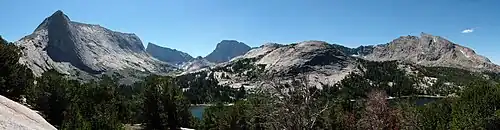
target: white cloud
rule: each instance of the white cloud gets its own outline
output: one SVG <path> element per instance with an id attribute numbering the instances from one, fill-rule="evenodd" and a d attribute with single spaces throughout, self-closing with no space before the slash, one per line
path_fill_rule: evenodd
<path id="1" fill-rule="evenodd" d="M 469 28 L 464 30 L 460 33 L 470 33 L 474 32 L 474 29 L 473 28 Z"/>

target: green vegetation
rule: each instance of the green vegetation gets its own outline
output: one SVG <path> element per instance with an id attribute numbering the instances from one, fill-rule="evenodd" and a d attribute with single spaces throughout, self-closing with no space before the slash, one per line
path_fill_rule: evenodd
<path id="1" fill-rule="evenodd" d="M 343 88 L 340 93 L 345 98 L 353 99 L 356 98 L 364 97 L 366 93 L 367 93 L 373 89 L 380 89 L 385 91 L 391 96 L 395 97 L 406 96 L 414 94 L 419 94 L 413 85 L 416 81 L 411 77 L 406 75 L 404 71 L 398 69 L 398 63 L 394 61 L 388 62 L 374 62 L 361 60 L 364 67 L 359 66 L 360 70 L 365 70 L 362 74 L 353 73 L 349 75 L 343 80 L 334 87 L 339 88 Z"/>
<path id="2" fill-rule="evenodd" d="M 412 75 L 398 68 L 399 62 L 376 62 L 362 61 L 359 67 L 363 72 L 351 74 L 335 85 L 318 89 L 307 85 L 305 80 L 298 80 L 286 85 L 275 83 L 268 87 L 249 90 L 218 85 L 214 73 L 202 72 L 189 74 L 177 77 L 161 76 L 150 76 L 132 85 L 119 85 L 117 76 L 104 76 L 98 81 L 81 82 L 69 79 L 54 70 L 50 70 L 35 78 L 27 67 L 17 63 L 21 54 L 18 47 L 0 38 L 0 94 L 23 104 L 26 98 L 26 105 L 37 111 L 50 123 L 59 129 L 124 129 L 124 125 L 133 124 L 142 124 L 143 129 L 178 129 L 182 127 L 202 129 L 361 129 L 500 129 L 500 74 L 471 72 L 459 69 L 436 67 L 423 67 L 413 66 L 419 73 Z M 456 96 L 443 98 L 424 105 L 419 105 L 415 103 L 418 98 L 404 98 L 413 95 L 427 94 L 415 86 L 423 76 L 432 77 L 439 79 L 425 90 L 429 94 L 455 94 Z M 203 103 L 218 104 L 205 109 L 201 122 L 193 117 L 189 110 L 190 105 Z M 262 70 L 260 66 L 253 66 L 252 60 L 243 60 L 229 68 L 240 74 L 248 70 Z M 260 72 L 256 72 L 254 76 L 265 76 Z M 234 106 L 222 105 L 234 102 Z M 390 96 L 398 99 L 389 100 Z M 227 74 L 220 77 L 228 78 Z"/>
<path id="3" fill-rule="evenodd" d="M 233 88 L 226 86 L 219 85 L 215 78 L 213 73 L 209 74 L 206 72 L 198 72 L 200 73 L 195 73 L 183 75 L 176 78 L 176 82 L 181 88 L 185 89 L 184 94 L 187 98 L 191 104 L 198 104 L 215 103 L 220 102 L 227 103 L 234 102 L 238 94 L 241 90 Z M 242 96 L 241 92 L 239 95 Z"/>
<path id="4" fill-rule="evenodd" d="M 144 83 L 141 83 L 141 88 L 145 88 L 144 95 L 143 108 L 145 121 L 144 121 L 146 129 L 177 129 L 182 126 L 187 127 L 192 127 L 192 123 L 194 119 L 191 114 L 188 110 L 189 104 L 185 97 L 184 97 L 180 88 L 175 86 L 175 83 L 172 78 L 168 77 L 155 76 L 151 76 L 146 79 Z"/>
<path id="5" fill-rule="evenodd" d="M 9 43 L 0 37 L 0 94 L 15 101 L 19 101 L 24 92 L 28 87 L 32 87 L 34 79 L 30 69 L 29 69 L 24 65 L 18 63 L 20 56 L 22 55 L 19 48 L 12 43 Z"/>
<path id="6" fill-rule="evenodd" d="M 38 80 L 37 86 L 28 91 L 28 98 L 34 109 L 40 111 L 51 124 L 61 129 L 123 129 L 123 124 L 129 124 L 142 123 L 145 128 L 150 129 L 174 129 L 182 127 L 193 127 L 196 121 L 188 111 L 189 105 L 188 101 L 181 91 L 181 88 L 176 86 L 174 79 L 169 77 L 153 76 L 148 77 L 142 82 L 137 83 L 133 86 L 119 85 L 116 78 L 106 76 L 102 77 L 100 81 L 93 81 L 82 84 L 75 80 L 68 80 L 58 73 L 52 70 L 44 73 Z"/>

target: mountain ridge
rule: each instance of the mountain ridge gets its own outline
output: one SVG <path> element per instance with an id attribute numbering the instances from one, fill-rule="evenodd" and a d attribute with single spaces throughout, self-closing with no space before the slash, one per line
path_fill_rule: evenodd
<path id="1" fill-rule="evenodd" d="M 428 76 L 437 76 L 428 70 L 443 70 L 439 68 L 456 68 L 457 73 L 478 72 L 487 74 L 491 72 L 499 74 L 498 65 L 492 63 L 485 57 L 477 54 L 471 49 L 451 42 L 441 37 L 423 33 L 421 37 L 413 36 L 403 36 L 394 40 L 390 43 L 377 45 L 363 46 L 355 48 L 351 48 L 335 44 L 330 44 L 326 42 L 313 40 L 300 42 L 291 44 L 285 44 L 269 43 L 253 49 L 241 56 L 236 57 L 226 63 L 219 64 L 201 71 L 194 71 L 193 73 L 207 72 L 214 75 L 219 81 L 221 85 L 228 85 L 235 88 L 242 86 L 250 87 L 255 86 L 262 86 L 262 83 L 271 80 L 276 80 L 286 82 L 291 81 L 298 77 L 304 77 L 310 85 L 320 87 L 327 85 L 334 85 L 343 80 L 347 77 L 359 74 L 363 77 L 363 73 L 376 74 L 377 64 L 387 66 L 393 66 L 391 70 L 410 77 L 417 77 L 415 84 L 420 87 L 425 87 L 433 86 L 436 77 L 425 77 Z M 416 58 L 420 61 L 404 59 L 415 59 L 414 54 L 423 54 L 419 52 L 430 53 Z M 478 64 L 486 65 L 481 67 L 474 67 Z M 266 75 L 273 75 L 259 80 Z M 418 77 L 424 73 L 424 77 Z M 463 62 L 468 59 L 470 62 Z"/>
<path id="2" fill-rule="evenodd" d="M 421 33 L 420 37 L 416 36 L 401 36 L 388 43 L 370 46 L 362 46 L 355 48 L 344 50 L 345 53 L 349 53 L 351 55 L 358 55 L 363 59 L 375 61 L 384 61 L 399 60 L 426 66 L 445 67 L 451 67 L 469 70 L 472 71 L 485 71 L 500 72 L 500 66 L 492 62 L 487 58 L 478 54 L 472 49 L 452 42 L 442 37 L 425 33 Z"/>
<path id="3" fill-rule="evenodd" d="M 93 75 L 98 75 L 108 71 L 118 71 L 128 69 L 142 72 L 161 73 L 168 72 L 174 68 L 170 65 L 153 58 L 147 54 L 143 45 L 139 37 L 132 33 L 122 33 L 105 28 L 99 25 L 79 23 L 71 21 L 68 16 L 59 10 L 47 18 L 37 27 L 33 33 L 21 39 L 15 43 L 22 48 L 23 55 L 19 62 L 26 65 L 33 70 L 34 74 L 39 76 L 44 72 L 50 69 L 54 69 L 61 73 L 76 76 L 75 74 Z"/>
<path id="4" fill-rule="evenodd" d="M 163 47 L 150 42 L 149 42 L 146 49 L 147 52 L 154 57 L 162 61 L 174 64 L 179 64 L 193 60 L 194 58 L 190 55 L 189 54 L 179 50 L 166 47 Z"/>
<path id="5" fill-rule="evenodd" d="M 181 69 L 188 71 L 192 71 L 208 67 L 214 65 L 218 63 L 226 62 L 234 58 L 242 55 L 251 49 L 249 46 L 241 42 L 234 40 L 223 40 L 218 43 L 212 53 L 208 54 L 205 58 L 200 56 L 196 58 L 191 57 L 189 54 L 178 50 L 166 47 L 162 47 L 158 45 L 152 43 L 148 43 L 148 47 L 146 49 L 148 53 L 159 60 L 174 64 Z"/>
<path id="6" fill-rule="evenodd" d="M 402 36 L 384 44 L 364 46 L 353 48 L 313 40 L 300 42 L 296 44 L 283 45 L 279 44 L 265 44 L 259 47 L 252 48 L 244 43 L 233 40 L 221 40 L 211 53 L 201 59 L 195 58 L 184 52 L 166 47 L 162 47 L 149 42 L 146 49 L 140 39 L 134 33 L 123 33 L 111 30 L 98 25 L 81 23 L 73 21 L 61 11 L 57 11 L 45 20 L 31 33 L 15 43 L 23 48 L 24 55 L 19 62 L 26 64 L 38 75 L 47 70 L 54 69 L 66 74 L 71 74 L 83 72 L 91 74 L 101 74 L 106 71 L 127 69 L 127 68 L 148 73 L 158 73 L 171 71 L 175 67 L 192 71 L 198 69 L 207 67 L 226 62 L 237 62 L 237 59 L 246 58 L 260 58 L 259 63 L 272 64 L 280 64 L 286 66 L 297 64 L 309 64 L 308 61 L 301 61 L 302 56 L 311 56 L 315 58 L 316 54 L 346 57 L 355 57 L 372 61 L 401 61 L 425 66 L 440 67 L 451 67 L 475 71 L 485 71 L 500 72 L 500 67 L 492 62 L 486 57 L 476 54 L 474 50 L 454 43 L 444 38 L 424 33 L 419 36 Z M 307 51 L 315 48 L 320 52 L 328 50 L 324 53 L 341 53 L 333 55 Z M 153 47 L 161 50 L 159 55 L 152 54 Z M 268 51 L 281 48 L 270 56 L 266 57 Z M 274 61 L 272 56 L 277 56 L 287 60 Z M 292 51 L 299 48 L 303 49 L 296 53 Z M 288 56 L 294 57 L 299 59 L 288 58 Z M 313 56 L 306 53 L 314 53 Z M 278 63 L 286 61 L 286 64 Z M 160 54 L 167 52 L 169 54 Z M 334 51 L 330 49 L 338 49 Z M 161 58 L 163 56 L 168 58 Z"/>
<path id="7" fill-rule="evenodd" d="M 251 47 L 242 42 L 239 42 L 235 40 L 223 40 L 217 44 L 216 47 L 211 53 L 204 57 L 204 59 L 206 59 L 211 62 L 218 63 L 220 63 L 228 61 L 237 56 L 242 55 L 249 51 L 251 48 Z"/>

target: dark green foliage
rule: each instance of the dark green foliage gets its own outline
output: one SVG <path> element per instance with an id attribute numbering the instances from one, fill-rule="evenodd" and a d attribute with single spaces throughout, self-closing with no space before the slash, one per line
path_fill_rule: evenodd
<path id="1" fill-rule="evenodd" d="M 185 89 L 184 93 L 187 98 L 191 104 L 215 103 L 216 102 L 233 102 L 235 96 L 238 92 L 238 89 L 231 88 L 228 86 L 224 86 L 218 85 L 218 81 L 215 78 L 213 74 L 209 74 L 206 72 L 202 72 L 198 73 L 194 73 L 176 77 L 176 81 L 178 85 Z"/>
<path id="2" fill-rule="evenodd" d="M 340 94 L 345 98 L 350 99 L 361 98 L 366 96 L 364 95 L 373 89 L 380 89 L 384 90 L 391 96 L 397 97 L 401 96 L 405 96 L 414 94 L 418 94 L 418 92 L 412 85 L 415 83 L 412 77 L 408 76 L 402 71 L 397 68 L 398 63 L 394 61 L 390 62 L 376 62 L 360 60 L 363 66 L 358 68 L 366 71 L 360 74 L 352 73 L 350 74 L 336 85 L 337 88 L 342 88 Z"/>
<path id="3" fill-rule="evenodd" d="M 67 92 L 72 88 L 79 84 L 72 84 L 67 80 L 65 79 L 54 70 L 51 70 L 44 73 L 37 81 L 37 86 L 33 88 L 28 96 L 28 102 L 33 105 L 35 109 L 40 111 L 44 115 L 46 116 L 48 122 L 52 124 L 57 127 L 62 125 L 64 118 L 64 113 L 68 108 L 70 104 L 72 97 L 71 93 Z M 84 90 L 78 91 L 80 92 Z"/>
<path id="4" fill-rule="evenodd" d="M 51 124 L 61 129 L 73 129 L 77 128 L 82 129 L 122 129 L 122 122 L 127 122 L 120 116 L 127 115 L 124 111 L 120 111 L 125 101 L 128 102 L 121 96 L 118 89 L 116 80 L 109 77 L 105 76 L 98 82 L 93 81 L 83 84 L 80 83 L 74 80 L 68 80 L 54 70 L 51 70 L 44 73 L 38 80 L 37 86 L 29 90 L 28 98 L 30 103 L 34 108 L 42 113 Z"/>
<path id="5" fill-rule="evenodd" d="M 394 61 L 390 62 L 376 62 L 364 61 L 363 65 L 364 64 L 367 70 L 364 74 L 365 78 L 373 82 L 373 86 L 377 86 L 382 89 L 386 91 L 390 96 L 395 96 L 397 97 L 407 95 L 415 94 L 417 92 L 412 85 L 415 82 L 403 71 L 398 69 L 398 63 Z M 388 84 L 392 82 L 392 87 Z"/>
<path id="6" fill-rule="evenodd" d="M 499 119 L 497 116 L 498 108 L 500 108 L 500 86 L 488 84 L 487 82 L 482 82 L 478 81 L 471 84 L 461 93 L 459 94 L 460 98 L 453 104 L 452 109 L 452 115 L 451 128 L 454 129 L 500 129 Z"/>
<path id="7" fill-rule="evenodd" d="M 361 97 L 365 97 L 365 93 L 372 89 L 372 87 L 366 78 L 357 74 L 349 74 L 349 75 L 338 83 L 335 87 L 336 88 L 342 88 L 341 92 L 339 92 L 340 96 L 346 99 L 353 99 Z"/>
<path id="8" fill-rule="evenodd" d="M 143 88 L 139 86 L 140 82 L 138 84 L 130 86 L 131 85 L 120 85 L 118 90 L 120 94 L 119 93 L 120 99 L 124 102 L 120 103 L 119 110 L 120 116 L 122 121 L 127 124 L 137 124 L 142 123 L 143 119 L 143 112 L 142 110 L 144 97 L 143 96 Z"/>
<path id="9" fill-rule="evenodd" d="M 238 90 L 238 91 L 235 95 L 235 99 L 238 100 L 242 100 L 246 98 L 246 91 L 244 87 L 242 85 Z"/>
<path id="10" fill-rule="evenodd" d="M 178 129 L 182 126 L 189 127 L 193 124 L 190 124 L 192 119 L 193 118 L 188 110 L 189 106 L 188 102 L 182 93 L 181 89 L 177 86 L 172 78 L 168 77 L 154 76 L 149 76 L 142 85 L 144 89 L 144 105 L 143 109 L 145 122 L 144 123 L 146 129 Z"/>
<path id="11" fill-rule="evenodd" d="M 452 119 L 451 114 L 452 109 L 451 107 L 454 100 L 452 99 L 444 99 L 446 100 L 441 100 L 431 103 L 427 104 L 423 106 L 419 107 L 419 113 L 421 113 L 422 119 L 421 118 L 422 124 L 422 128 L 428 130 L 446 130 L 450 129 L 450 123 Z"/>
<path id="12" fill-rule="evenodd" d="M 19 59 L 22 54 L 19 48 L 12 43 L 9 43 L 0 37 L 0 94 L 15 101 L 19 101 L 21 95 L 25 95 L 26 88 L 33 87 L 34 78 L 30 69 L 23 65 L 18 63 Z"/>
<path id="13" fill-rule="evenodd" d="M 251 121 L 256 121 L 255 115 L 250 110 L 252 106 L 248 101 L 238 101 L 232 106 L 224 106 L 223 104 L 219 104 L 206 108 L 204 112 L 203 117 L 202 129 L 213 130 L 225 129 L 238 130 L 246 130 L 258 128 L 258 123 Z"/>
<path id="14" fill-rule="evenodd" d="M 460 88 L 452 85 L 446 85 L 445 82 L 447 82 L 443 79 L 438 79 L 433 85 L 428 88 L 428 94 L 431 95 L 447 95 L 452 94 L 458 92 L 459 92 Z"/>
<path id="15" fill-rule="evenodd" d="M 457 85 L 463 86 L 468 85 L 476 81 L 477 80 L 482 80 L 487 81 L 483 77 L 482 73 L 478 73 L 472 72 L 465 70 L 456 68 L 442 67 L 426 67 L 422 73 L 427 76 L 430 77 L 434 77 L 446 82 L 449 82 L 454 83 Z"/>
<path id="16" fill-rule="evenodd" d="M 118 85 L 117 78 L 106 76 L 101 77 L 101 81 L 92 81 L 82 84 L 74 80 L 68 80 L 54 70 L 46 71 L 38 80 L 37 86 L 30 89 L 28 95 L 29 103 L 37 110 L 41 112 L 50 123 L 60 129 L 123 129 L 123 124 L 128 124 L 145 123 L 148 129 L 176 129 L 182 127 L 193 127 L 195 122 L 188 109 L 190 104 L 183 95 L 182 91 L 175 83 L 173 79 L 169 77 L 153 76 L 149 77 L 143 82 L 138 83 L 133 86 L 122 85 Z"/>
<path id="17" fill-rule="evenodd" d="M 252 63 L 256 61 L 256 59 L 252 58 L 245 58 L 243 59 L 237 60 L 231 67 L 235 74 L 236 73 L 240 73 L 246 70 L 250 69 L 254 67 Z"/>

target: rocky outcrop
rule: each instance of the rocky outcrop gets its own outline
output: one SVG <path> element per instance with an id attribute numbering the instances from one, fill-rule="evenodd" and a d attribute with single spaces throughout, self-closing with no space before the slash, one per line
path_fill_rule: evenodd
<path id="1" fill-rule="evenodd" d="M 26 107 L 3 96 L 0 96 L 0 129 L 5 130 L 56 130 L 56 128 L 47 122 L 43 117 L 39 115 L 34 111 Z"/>
<path id="2" fill-rule="evenodd" d="M 210 69 L 216 76 L 222 85 L 228 85 L 234 87 L 239 87 L 243 84 L 250 85 L 255 85 L 267 80 L 277 80 L 285 82 L 298 78 L 302 78 L 306 80 L 310 86 L 322 87 L 325 85 L 332 85 L 341 80 L 350 73 L 358 71 L 357 67 L 358 63 L 357 58 L 346 55 L 341 51 L 328 43 L 320 41 L 305 41 L 297 44 L 285 45 L 270 43 L 251 50 L 245 54 L 234 59 L 227 63 L 220 64 Z M 265 76 L 272 76 L 266 78 Z"/>
<path id="3" fill-rule="evenodd" d="M 239 42 L 235 40 L 224 40 L 217 44 L 215 50 L 205 57 L 204 58 L 209 61 L 215 63 L 220 63 L 228 61 L 237 56 L 243 55 L 251 49 L 249 46 L 241 42 Z"/>
<path id="4" fill-rule="evenodd" d="M 273 81 L 288 82 L 298 78 L 311 86 L 322 87 L 335 85 L 350 75 L 368 75 L 367 77 L 383 74 L 382 72 L 397 73 L 401 76 L 405 76 L 414 80 L 413 86 L 420 91 L 425 92 L 432 84 L 428 79 L 436 79 L 449 84 L 458 84 L 441 77 L 433 77 L 437 73 L 460 74 L 481 75 L 481 73 L 472 73 L 466 70 L 472 70 L 495 71 L 496 67 L 487 59 L 474 53 L 471 49 L 452 43 L 440 37 L 424 34 L 420 37 L 410 36 L 397 39 L 390 43 L 382 45 L 372 46 L 361 46 L 357 48 L 348 48 L 340 45 L 330 44 L 320 41 L 306 41 L 294 44 L 284 45 L 273 43 L 266 44 L 248 51 L 246 54 L 236 57 L 231 60 L 197 72 L 208 71 L 210 75 L 214 75 L 221 85 L 227 85 L 233 87 L 238 87 L 243 86 L 248 87 L 263 86 L 264 82 Z M 393 85 L 394 81 L 383 81 Z M 434 67 L 452 67 L 450 68 L 436 68 Z M 475 65 L 482 66 L 478 68 L 474 68 Z M 381 80 L 376 78 L 371 77 L 375 80 Z M 449 70 L 454 72 L 443 72 Z M 433 72 L 437 70 L 441 72 Z"/>
<path id="5" fill-rule="evenodd" d="M 141 41 L 135 34 L 116 32 L 97 25 L 80 23 L 72 21 L 61 11 L 57 11 L 51 16 L 45 19 L 35 30 L 32 34 L 25 37 L 15 43 L 22 48 L 23 55 L 20 59 L 20 63 L 26 64 L 37 76 L 50 69 L 54 69 L 62 73 L 71 75 L 84 73 L 91 75 L 100 74 L 112 70 L 116 71 L 123 70 L 133 70 L 151 73 L 160 73 L 168 71 L 173 68 L 166 63 L 155 59 L 147 54 Z"/>
<path id="6" fill-rule="evenodd" d="M 199 70 L 205 68 L 215 65 L 215 63 L 213 63 L 201 57 L 198 57 L 190 61 L 183 63 L 181 67 L 182 69 L 188 72 L 193 71 Z"/>
<path id="7" fill-rule="evenodd" d="M 444 38 L 423 33 L 419 37 L 415 36 L 402 36 L 386 44 L 374 46 L 369 52 L 356 53 L 361 54 L 361 58 L 374 61 L 388 61 L 395 60 L 407 62 L 425 66 L 431 66 L 448 67 L 459 68 L 474 71 L 485 71 L 500 72 L 500 66 L 493 63 L 490 60 L 483 56 L 476 54 L 474 50 L 454 43 Z"/>
<path id="8" fill-rule="evenodd" d="M 159 59 L 159 60 L 173 64 L 179 64 L 193 60 L 194 58 L 188 54 L 184 52 L 169 48 L 165 47 L 162 47 L 152 43 L 148 43 L 146 50 L 149 54 L 155 58 Z"/>

